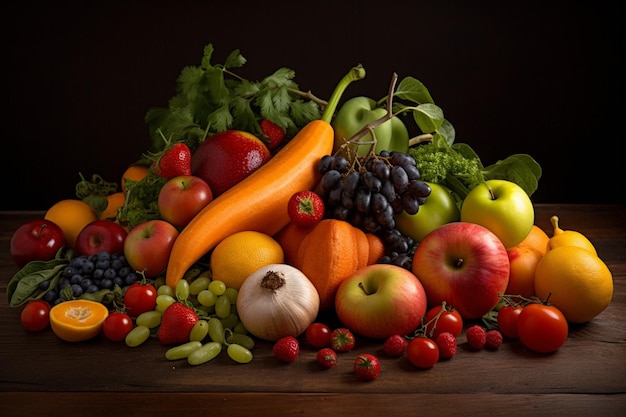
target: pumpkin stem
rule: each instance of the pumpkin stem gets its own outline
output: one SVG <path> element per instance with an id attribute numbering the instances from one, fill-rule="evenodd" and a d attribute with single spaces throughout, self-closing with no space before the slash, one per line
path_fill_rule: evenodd
<path id="1" fill-rule="evenodd" d="M 261 287 L 268 290 L 276 292 L 280 288 L 285 285 L 286 281 L 283 274 L 281 272 L 269 270 L 266 274 L 261 281 Z"/>

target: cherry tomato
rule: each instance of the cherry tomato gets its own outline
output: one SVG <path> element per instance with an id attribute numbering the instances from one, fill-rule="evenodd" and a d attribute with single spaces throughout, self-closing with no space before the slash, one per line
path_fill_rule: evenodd
<path id="1" fill-rule="evenodd" d="M 136 317 L 142 313 L 153 310 L 156 304 L 157 292 L 155 288 L 152 284 L 147 284 L 136 282 L 127 289 L 124 295 L 124 302 L 126 309 L 126 313 L 131 317 Z"/>
<path id="2" fill-rule="evenodd" d="M 513 306 L 511 305 L 505 305 L 498 311 L 497 320 L 499 329 L 502 334 L 507 337 L 513 339 L 518 339 L 518 334 L 517 323 L 519 315 L 524 308 L 520 305 Z"/>
<path id="3" fill-rule="evenodd" d="M 21 324 L 25 330 L 33 332 L 38 332 L 46 329 L 49 324 L 49 318 L 50 304 L 43 300 L 31 300 L 26 304 L 21 313 Z"/>
<path id="4" fill-rule="evenodd" d="M 406 352 L 408 360 L 415 366 L 421 368 L 431 368 L 439 361 L 439 349 L 436 343 L 432 339 L 425 337 L 417 337 L 409 342 Z"/>
<path id="5" fill-rule="evenodd" d="M 306 342 L 313 347 L 320 348 L 324 347 L 329 346 L 330 342 L 331 329 L 325 324 L 318 322 L 314 322 L 309 325 L 306 330 L 305 334 Z"/>
<path id="6" fill-rule="evenodd" d="M 463 321 L 460 313 L 456 310 L 447 306 L 435 306 L 428 310 L 424 318 L 424 323 L 427 324 L 425 335 L 434 340 L 440 333 L 449 332 L 458 338 L 463 329 Z"/>
<path id="7" fill-rule="evenodd" d="M 560 348 L 566 341 L 568 334 L 568 324 L 566 319 L 560 310 L 553 306 L 540 304 L 530 304 L 523 308 L 517 320 L 517 327 L 519 338 L 523 345 L 536 352 L 543 353 L 549 353 L 554 352 Z"/>
<path id="8" fill-rule="evenodd" d="M 110 340 L 116 342 L 124 340 L 129 332 L 133 329 L 133 323 L 131 317 L 127 314 L 115 311 L 112 311 L 103 323 L 102 328 L 104 335 Z"/>

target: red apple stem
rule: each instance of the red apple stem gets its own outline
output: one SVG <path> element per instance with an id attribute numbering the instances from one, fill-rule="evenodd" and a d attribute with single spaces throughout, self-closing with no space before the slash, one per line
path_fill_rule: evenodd
<path id="1" fill-rule="evenodd" d="M 367 295 L 371 295 L 370 294 L 366 289 L 363 283 L 361 282 L 359 282 L 358 285 L 361 290 Z"/>

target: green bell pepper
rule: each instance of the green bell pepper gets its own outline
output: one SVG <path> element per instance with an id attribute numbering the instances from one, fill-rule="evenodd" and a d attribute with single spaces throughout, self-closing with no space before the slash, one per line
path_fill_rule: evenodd
<path id="1" fill-rule="evenodd" d="M 378 107 L 374 99 L 362 96 L 348 99 L 340 108 L 332 122 L 333 129 L 335 133 L 334 152 L 367 124 L 383 118 L 387 112 L 386 108 Z M 408 152 L 409 133 L 405 125 L 396 115 L 374 129 L 376 140 L 375 153 L 379 154 L 382 150 Z M 365 156 L 370 149 L 372 137 L 369 133 L 359 139 L 359 144 L 350 144 L 351 148 L 356 150 L 359 156 Z"/>

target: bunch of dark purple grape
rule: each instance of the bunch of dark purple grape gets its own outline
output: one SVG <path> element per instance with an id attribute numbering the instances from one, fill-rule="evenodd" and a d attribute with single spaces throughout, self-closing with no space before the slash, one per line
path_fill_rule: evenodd
<path id="1" fill-rule="evenodd" d="M 318 170 L 322 175 L 316 191 L 325 201 L 328 217 L 347 221 L 367 232 L 375 233 L 383 231 L 390 231 L 396 228 L 394 215 L 405 211 L 410 214 L 416 214 L 432 190 L 427 184 L 420 180 L 420 174 L 414 158 L 405 153 L 395 151 L 389 152 L 383 151 L 377 155 L 371 154 L 366 157 L 355 158 L 353 162 L 342 156 L 326 155 L 321 158 L 318 164 Z"/>

